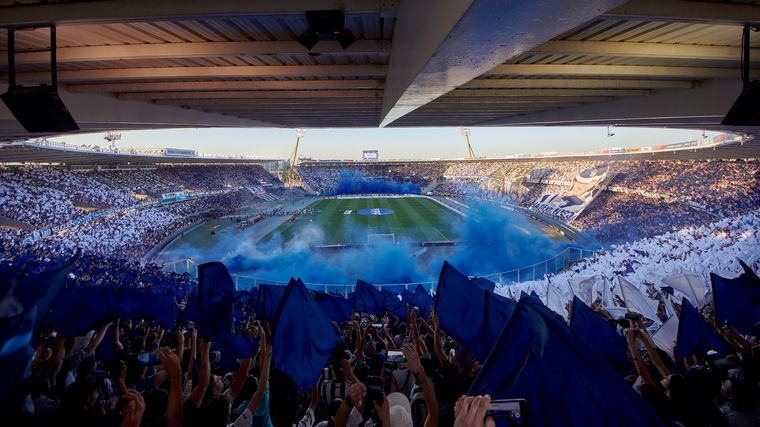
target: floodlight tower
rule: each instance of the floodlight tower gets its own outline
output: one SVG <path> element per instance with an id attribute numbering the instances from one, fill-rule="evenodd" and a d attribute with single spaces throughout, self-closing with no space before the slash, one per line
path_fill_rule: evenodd
<path id="1" fill-rule="evenodd" d="M 284 174 L 285 187 L 303 187 L 303 181 L 298 173 L 296 169 L 298 162 L 298 150 L 301 139 L 305 136 L 305 129 L 296 129 L 296 141 L 290 156 L 288 168 Z"/>
<path id="2" fill-rule="evenodd" d="M 305 129 L 296 129 L 296 141 L 290 157 L 290 167 L 296 167 L 298 162 L 298 157 L 297 157 L 300 140 L 304 137 L 305 133 Z"/>
<path id="3" fill-rule="evenodd" d="M 469 155 L 468 159 L 473 160 L 477 159 L 476 158 L 476 157 L 473 150 L 471 145 L 470 138 L 471 132 L 469 127 L 460 127 L 460 131 L 461 135 L 465 137 L 466 142 Z"/>
<path id="4" fill-rule="evenodd" d="M 112 131 L 108 131 L 104 136 L 104 140 L 106 140 L 109 144 L 111 148 L 115 150 L 116 146 L 115 145 L 116 141 L 121 140 L 122 134 L 118 132 Z"/>

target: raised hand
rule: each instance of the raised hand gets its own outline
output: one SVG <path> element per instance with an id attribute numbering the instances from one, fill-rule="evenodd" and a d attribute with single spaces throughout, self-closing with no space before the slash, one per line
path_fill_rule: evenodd
<path id="1" fill-rule="evenodd" d="M 178 356 L 167 347 L 162 347 L 156 351 L 161 362 L 162 367 L 166 372 L 170 379 L 181 376 L 180 360 L 179 360 Z"/>
<path id="2" fill-rule="evenodd" d="M 383 427 L 391 427 L 390 416 L 390 407 L 389 402 L 387 396 L 383 393 L 383 402 L 379 406 L 377 402 L 373 402 L 379 418 L 381 422 Z"/>
<path id="3" fill-rule="evenodd" d="M 494 427 L 496 422 L 491 418 L 486 419 L 485 417 L 492 398 L 488 395 L 483 396 L 462 396 L 457 402 L 455 406 L 455 417 L 454 427 Z"/>
<path id="4" fill-rule="evenodd" d="M 412 373 L 416 374 L 420 372 L 421 366 L 419 356 L 417 352 L 411 344 L 407 344 L 402 347 L 401 351 L 404 355 L 406 359 L 407 366 Z"/>
<path id="5" fill-rule="evenodd" d="M 129 390 L 127 395 L 124 397 L 129 401 L 125 410 L 125 415 L 121 425 L 123 427 L 139 427 L 141 422 L 142 417 L 145 410 L 145 403 L 141 394 L 134 390 Z"/>
<path id="6" fill-rule="evenodd" d="M 208 341 L 206 341 L 202 339 L 199 348 L 200 353 L 203 357 L 203 355 L 208 356 L 209 352 L 212 342 Z"/>
<path id="7" fill-rule="evenodd" d="M 363 406 L 366 399 L 366 386 L 360 382 L 356 382 L 358 383 L 351 384 L 349 388 L 348 396 L 350 400 L 359 411 L 363 411 Z"/>

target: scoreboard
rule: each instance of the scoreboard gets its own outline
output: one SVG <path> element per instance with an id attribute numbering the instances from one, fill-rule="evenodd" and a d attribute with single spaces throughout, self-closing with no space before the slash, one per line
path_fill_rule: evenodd
<path id="1" fill-rule="evenodd" d="M 363 150 L 362 153 L 362 160 L 365 161 L 375 161 L 379 160 L 379 157 L 378 150 Z"/>

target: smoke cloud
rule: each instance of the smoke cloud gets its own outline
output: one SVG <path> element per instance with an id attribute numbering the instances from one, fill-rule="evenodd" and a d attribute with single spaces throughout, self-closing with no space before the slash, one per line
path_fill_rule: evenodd
<path id="1" fill-rule="evenodd" d="M 436 282 L 443 260 L 448 260 L 469 275 L 484 275 L 526 266 L 552 257 L 564 248 L 566 243 L 549 238 L 533 223 L 520 214 L 489 204 L 482 203 L 471 206 L 462 226 L 454 247 L 434 247 L 422 249 L 419 245 L 387 242 L 374 245 L 335 249 L 321 249 L 314 247 L 323 243 L 325 232 L 317 225 L 309 225 L 287 243 L 278 236 L 265 244 L 241 239 L 238 233 L 224 234 L 212 248 L 200 249 L 181 246 L 161 255 L 163 259 L 189 258 L 198 263 L 220 260 L 225 263 L 232 272 L 247 276 L 285 282 L 291 277 L 299 277 L 308 283 L 333 284 L 352 284 L 358 279 L 380 284 L 399 283 Z"/>
<path id="2" fill-rule="evenodd" d="M 419 186 L 410 182 L 399 183 L 394 180 L 386 180 L 382 178 L 367 178 L 360 171 L 353 174 L 345 169 L 340 175 L 340 181 L 337 187 L 335 194 L 420 194 L 421 190 Z"/>

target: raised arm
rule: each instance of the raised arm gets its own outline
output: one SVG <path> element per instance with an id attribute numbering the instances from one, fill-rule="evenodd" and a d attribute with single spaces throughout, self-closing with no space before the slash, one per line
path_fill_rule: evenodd
<path id="1" fill-rule="evenodd" d="M 638 331 L 638 336 L 640 336 L 647 349 L 647 351 L 652 362 L 662 377 L 668 377 L 670 374 L 669 370 L 660 356 L 656 346 L 651 336 L 645 328 L 639 328 Z"/>
<path id="2" fill-rule="evenodd" d="M 645 383 L 654 387 L 659 388 L 651 376 L 646 366 L 641 359 L 639 349 L 636 343 L 636 329 L 625 329 L 625 336 L 635 365 L 638 373 L 644 382 Z"/>
<path id="3" fill-rule="evenodd" d="M 121 324 L 120 319 L 117 319 L 115 323 L 115 327 L 114 331 L 112 335 L 112 341 L 113 349 L 114 353 L 119 353 L 123 351 L 124 347 L 120 340 L 121 336 Z"/>
<path id="4" fill-rule="evenodd" d="M 443 332 L 440 328 L 440 322 L 437 314 L 433 311 L 432 317 L 434 336 L 434 350 L 437 358 L 441 364 L 445 360 L 447 360 L 445 353 L 443 351 L 442 340 L 443 336 Z"/>
<path id="5" fill-rule="evenodd" d="M 185 336 L 184 338 L 185 333 L 184 328 L 180 327 L 178 330 L 178 341 L 177 346 L 175 352 L 178 359 L 181 360 L 184 354 L 185 346 Z"/>
<path id="6" fill-rule="evenodd" d="M 231 386 L 231 390 L 234 395 L 237 396 L 244 385 L 251 367 L 253 358 L 249 357 L 242 360 L 241 361 L 238 371 L 233 382 Z"/>
<path id="7" fill-rule="evenodd" d="M 401 349 L 407 361 L 407 366 L 415 377 L 415 382 L 421 386 L 425 403 L 427 408 L 428 414 L 423 427 L 437 427 L 439 419 L 439 408 L 436 396 L 430 381 L 421 365 L 419 357 L 412 345 L 408 344 Z"/>
<path id="8" fill-rule="evenodd" d="M 260 349 L 259 354 L 260 372 L 257 389 L 250 401 L 247 408 L 252 414 L 255 413 L 266 392 L 268 383 L 272 354 L 272 347 L 268 345 L 265 333 L 260 335 Z"/>
<path id="9" fill-rule="evenodd" d="M 362 411 L 364 402 L 366 398 L 366 387 L 362 382 L 352 383 L 349 389 L 347 398 L 342 402 L 335 417 L 335 427 L 346 427 L 352 409 L 356 406 L 357 410 Z"/>
<path id="10" fill-rule="evenodd" d="M 382 333 L 383 333 L 386 338 L 387 342 L 386 345 L 388 350 L 396 350 L 397 348 L 394 341 L 392 336 L 390 334 L 385 325 L 384 324 L 381 328 Z"/>
<path id="11" fill-rule="evenodd" d="M 163 368 L 170 381 L 167 415 L 168 419 L 167 427 L 180 427 L 183 425 L 182 400 L 182 375 L 180 365 L 180 358 L 167 347 L 163 347 L 158 350 L 158 354 Z"/>
<path id="12" fill-rule="evenodd" d="M 209 384 L 210 380 L 210 369 L 209 350 L 212 342 L 201 341 L 200 346 L 200 353 L 201 363 L 198 381 L 198 383 L 191 393 L 189 399 L 198 407 L 200 407 Z"/>
<path id="13" fill-rule="evenodd" d="M 87 349 L 89 353 L 94 352 L 98 347 L 102 341 L 108 329 L 111 325 L 111 323 L 107 323 L 101 327 L 96 335 L 92 341 L 88 344 Z"/>
<path id="14" fill-rule="evenodd" d="M 349 382 L 354 383 L 358 383 L 359 381 L 358 379 L 353 372 L 350 361 L 344 358 L 341 362 L 341 368 L 343 372 L 345 377 Z"/>
<path id="15" fill-rule="evenodd" d="M 194 364 L 197 354 L 197 329 L 193 329 L 191 335 L 191 353 L 188 359 L 186 373 L 187 371 L 187 380 L 191 381 L 193 377 Z"/>

